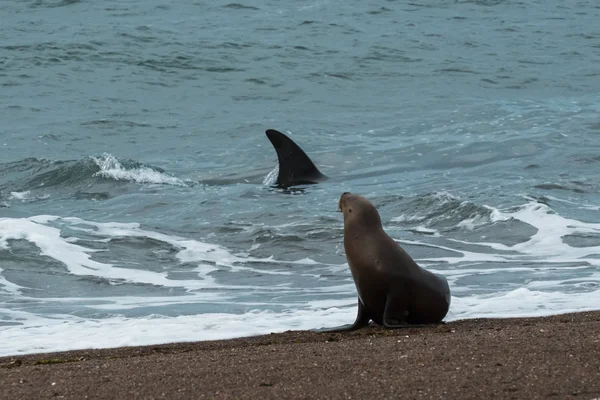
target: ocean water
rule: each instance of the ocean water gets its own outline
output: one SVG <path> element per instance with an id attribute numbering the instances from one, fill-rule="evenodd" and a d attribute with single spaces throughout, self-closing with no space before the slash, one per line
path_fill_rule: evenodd
<path id="1" fill-rule="evenodd" d="M 447 321 L 478 317 L 535 316 L 600 308 L 600 5 L 595 1 L 426 0 L 418 1 L 256 1 L 248 3 L 151 1 L 2 0 L 0 12 L 0 355 L 226 338 L 288 330 L 334 326 L 354 322 L 357 296 L 343 252 L 342 216 L 335 211 L 340 194 L 347 190 L 367 196 L 379 209 L 385 228 L 421 265 L 448 278 L 453 296 Z M 272 187 L 278 157 L 263 132 L 270 127 L 288 133 L 331 179 L 324 183 L 285 190 Z"/>

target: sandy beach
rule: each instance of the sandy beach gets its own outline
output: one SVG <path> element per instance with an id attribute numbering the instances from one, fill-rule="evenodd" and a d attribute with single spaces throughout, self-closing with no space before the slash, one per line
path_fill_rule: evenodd
<path id="1" fill-rule="evenodd" d="M 354 332 L 333 334 L 297 331 L 228 340 L 40 354 L 0 358 L 0 397 L 4 399 L 40 399 L 44 398 L 101 399 L 276 398 L 307 398 L 500 399 L 562 399 L 567 398 L 590 399 L 600 398 L 600 311 L 537 318 L 481 319 L 457 321 L 432 327 L 389 330 L 373 327 Z"/>

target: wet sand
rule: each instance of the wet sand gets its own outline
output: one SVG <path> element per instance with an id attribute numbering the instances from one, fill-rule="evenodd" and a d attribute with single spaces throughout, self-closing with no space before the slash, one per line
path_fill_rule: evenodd
<path id="1" fill-rule="evenodd" d="M 111 399 L 274 398 L 313 398 L 492 399 L 591 399 L 600 398 L 600 311 L 537 318 L 464 320 L 431 327 L 390 330 L 373 327 L 354 332 L 333 334 L 298 331 L 228 340 L 110 349 L 74 351 L 0 358 L 0 399 L 42 399 L 46 398 L 89 399 Z"/>

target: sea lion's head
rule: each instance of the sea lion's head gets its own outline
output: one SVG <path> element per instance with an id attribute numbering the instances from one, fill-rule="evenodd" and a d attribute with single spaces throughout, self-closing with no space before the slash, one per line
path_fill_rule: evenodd
<path id="1" fill-rule="evenodd" d="M 364 197 L 359 195 L 348 192 L 343 192 L 338 203 L 339 210 L 344 214 L 344 223 L 345 227 L 352 226 L 357 226 L 365 228 L 381 228 L 381 220 L 378 211 L 372 203 Z"/>

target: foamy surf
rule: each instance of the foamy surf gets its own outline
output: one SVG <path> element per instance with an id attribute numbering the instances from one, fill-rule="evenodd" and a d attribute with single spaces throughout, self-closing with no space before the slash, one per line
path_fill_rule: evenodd
<path id="1" fill-rule="evenodd" d="M 108 348 L 182 342 L 225 339 L 293 330 L 305 330 L 337 326 L 352 323 L 356 316 L 356 299 L 352 297 L 332 304 L 323 304 L 277 313 L 268 311 L 252 310 L 243 314 L 212 313 L 173 317 L 154 315 L 142 318 L 131 318 L 115 317 L 100 319 L 86 319 L 63 315 L 47 318 L 21 313 L 21 317 L 25 322 L 20 326 L 3 327 L 0 331 L 0 356 L 93 348 Z M 526 289 L 515 290 L 494 296 L 453 297 L 451 310 L 445 321 L 470 318 L 535 317 L 578 311 L 595 310 L 600 301 L 600 290 L 587 293 L 568 294 L 531 291 Z"/>
<path id="2" fill-rule="evenodd" d="M 268 173 L 263 180 L 263 185 L 268 186 L 274 185 L 276 183 L 279 172 L 279 165 L 276 165 L 273 170 Z"/>
<path id="3" fill-rule="evenodd" d="M 65 295 L 42 287 L 29 288 L 5 267 L 0 271 L 1 325 L 0 355 L 192 341 L 222 339 L 296 329 L 311 329 L 352 323 L 356 315 L 356 293 L 347 265 L 319 262 L 311 258 L 283 261 L 274 256 L 256 257 L 214 243 L 145 229 L 138 223 L 96 222 L 79 218 L 39 215 L 27 218 L 0 218 L 0 252 L 18 255 L 27 250 L 22 243 L 28 243 L 44 256 L 63 266 L 65 279 L 72 277 L 99 279 L 109 282 L 109 286 L 98 286 L 96 294 Z M 521 206 L 502 209 L 491 207 L 480 208 L 483 216 L 471 215 L 456 223 L 467 231 L 493 224 L 502 231 L 502 225 L 517 221 L 533 228 L 531 235 L 514 244 L 458 239 L 452 236 L 453 230 L 444 231 L 421 225 L 415 230 L 415 240 L 397 239 L 401 243 L 441 252 L 447 255 L 415 257 L 420 264 L 448 278 L 454 295 L 447 321 L 467 318 L 540 316 L 600 308 L 600 245 L 572 246 L 564 239 L 573 235 L 600 236 L 600 225 L 561 216 L 547 205 L 529 201 Z M 123 247 L 141 245 L 149 250 L 147 263 L 139 263 L 139 252 L 123 253 Z M 298 224 L 293 222 L 268 228 L 290 230 Z M 124 287 L 117 293 L 111 288 Z"/>
<path id="4" fill-rule="evenodd" d="M 217 287 L 209 273 L 222 268 L 235 272 L 249 270 L 267 274 L 290 275 L 289 271 L 278 271 L 245 266 L 244 263 L 295 263 L 275 260 L 271 258 L 238 257 L 223 247 L 194 240 L 141 229 L 138 223 L 99 223 L 72 217 L 62 218 L 57 216 L 41 215 L 33 217 L 20 219 L 12 218 L 0 218 L 0 249 L 10 249 L 9 240 L 25 240 L 35 245 L 42 254 L 62 263 L 72 275 L 93 276 L 106 279 L 115 283 L 126 283 L 147 284 L 163 287 L 178 287 L 189 291 Z M 91 254 L 105 251 L 109 249 L 90 248 L 76 243 L 81 240 L 74 236 L 63 237 L 62 232 L 66 230 L 80 232 L 97 237 L 96 242 L 107 243 L 116 238 L 147 238 L 168 244 L 177 250 L 175 257 L 179 263 L 194 263 L 198 266 L 194 270 L 198 279 L 182 280 L 168 279 L 168 272 L 155 272 L 133 267 L 124 268 L 116 266 L 112 263 L 104 263 L 93 260 Z M 252 289 L 251 286 L 221 285 L 218 287 L 231 289 L 238 288 Z M 309 264 L 313 261 L 306 258 L 305 263 Z"/>
<path id="5" fill-rule="evenodd" d="M 169 175 L 165 173 L 151 168 L 147 166 L 125 167 L 117 158 L 110 154 L 105 153 L 100 157 L 91 157 L 92 161 L 101 169 L 93 175 L 116 180 L 124 180 L 139 183 L 145 183 L 169 185 L 180 186 L 189 186 L 188 183 L 180 179 Z"/>
<path id="6" fill-rule="evenodd" d="M 554 212 L 549 206 L 535 202 L 530 202 L 512 211 L 504 211 L 493 209 L 489 219 L 491 223 L 505 222 L 513 219 L 521 221 L 537 230 L 528 240 L 511 246 L 505 244 L 482 241 L 473 242 L 449 238 L 449 240 L 463 244 L 474 246 L 482 246 L 497 252 L 492 254 L 463 250 L 458 250 L 442 246 L 428 245 L 430 246 L 459 253 L 458 257 L 449 257 L 429 258 L 425 261 L 440 261 L 450 263 L 492 261 L 510 263 L 525 263 L 533 261 L 538 261 L 546 263 L 569 263 L 578 264 L 585 263 L 592 266 L 600 266 L 600 246 L 576 247 L 570 245 L 564 241 L 565 237 L 581 234 L 587 234 L 596 235 L 600 240 L 600 224 L 584 222 L 562 217 Z M 401 241 L 405 243 L 417 243 L 406 241 Z"/>
<path id="7" fill-rule="evenodd" d="M 16 200 L 22 202 L 31 202 L 39 200 L 43 200 L 47 199 L 51 196 L 47 194 L 36 196 L 37 195 L 32 195 L 31 191 L 27 190 L 28 191 L 18 192 L 11 192 L 9 198 L 8 196 L 8 200 Z"/>

